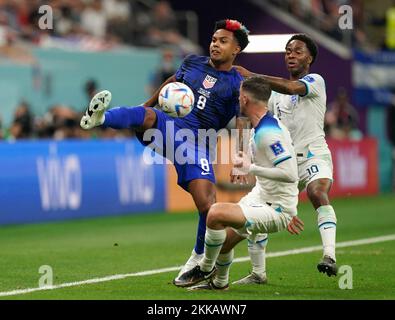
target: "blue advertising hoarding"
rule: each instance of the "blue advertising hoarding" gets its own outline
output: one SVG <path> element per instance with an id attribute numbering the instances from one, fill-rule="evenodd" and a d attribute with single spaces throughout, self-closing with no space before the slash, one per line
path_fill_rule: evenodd
<path id="1" fill-rule="evenodd" d="M 160 211 L 165 211 L 166 195 L 165 184 L 166 176 L 165 165 L 149 164 L 143 159 L 144 148 L 135 138 L 130 140 L 60 141 L 41 141 L 37 142 L 25 141 L 12 143 L 4 142 L 0 143 L 0 224 L 27 223 L 99 216 Z"/>

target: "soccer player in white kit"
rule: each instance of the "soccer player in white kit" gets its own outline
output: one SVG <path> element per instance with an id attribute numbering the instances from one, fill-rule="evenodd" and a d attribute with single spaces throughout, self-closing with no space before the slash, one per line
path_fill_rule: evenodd
<path id="1" fill-rule="evenodd" d="M 278 117 L 288 129 L 291 135 L 297 157 L 298 169 L 300 181 L 299 186 L 300 191 L 306 188 L 308 197 L 318 215 L 317 219 L 323 245 L 323 256 L 317 267 L 319 271 L 325 273 L 329 276 L 337 274 L 335 251 L 336 233 L 336 225 L 337 221 L 335 212 L 330 203 L 328 196 L 333 181 L 333 168 L 331 154 L 325 139 L 324 126 L 324 117 L 326 109 L 326 100 L 325 81 L 321 75 L 314 73 L 310 73 L 310 67 L 316 58 L 318 52 L 317 47 L 313 40 L 305 34 L 298 34 L 291 37 L 286 45 L 285 62 L 290 75 L 290 80 L 268 76 L 262 76 L 270 85 L 272 92 L 269 102 L 269 110 Z M 263 283 L 262 279 L 266 280 L 265 263 L 265 248 L 267 241 L 262 242 L 258 241 L 249 246 L 249 252 L 253 262 L 253 270 L 251 274 L 235 283 L 241 284 L 254 283 Z M 238 67 L 238 71 L 245 77 L 257 75 L 242 67 Z M 267 239 L 267 235 L 262 235 L 262 239 Z"/>
<path id="2" fill-rule="evenodd" d="M 263 233 L 271 233 L 286 230 L 293 234 L 297 234 L 303 230 L 303 222 L 297 218 L 298 188 L 298 177 L 296 157 L 289 132 L 284 125 L 268 112 L 267 104 L 271 91 L 267 82 L 261 77 L 252 77 L 247 79 L 241 84 L 239 97 L 241 113 L 248 117 L 253 127 L 249 144 L 249 155 L 240 153 L 235 160 L 235 167 L 241 171 L 237 174 L 252 174 L 256 176 L 256 185 L 250 193 L 241 199 L 239 203 L 217 203 L 211 206 L 207 218 L 204 257 L 196 267 L 180 276 L 176 285 L 183 287 L 188 287 L 208 279 L 208 283 L 198 286 L 192 287 L 193 290 L 204 289 L 212 289 L 223 290 L 228 288 L 229 276 L 229 270 L 233 257 L 233 248 L 238 241 L 247 238 L 251 242 L 255 241 L 256 235 Z"/>

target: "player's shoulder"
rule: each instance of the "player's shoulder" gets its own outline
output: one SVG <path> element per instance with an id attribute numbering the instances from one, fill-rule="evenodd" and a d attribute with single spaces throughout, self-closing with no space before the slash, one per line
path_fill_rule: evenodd
<path id="1" fill-rule="evenodd" d="M 282 148 L 280 149 L 283 150 L 282 144 L 289 139 L 289 132 L 287 129 L 276 116 L 269 112 L 261 119 L 261 120 L 255 129 L 254 142 L 258 149 L 265 149 L 268 147 L 270 147 L 276 155 L 278 148 Z"/>
<path id="2" fill-rule="evenodd" d="M 208 57 L 206 56 L 202 56 L 195 54 L 188 54 L 188 55 L 184 57 L 184 63 L 194 63 L 192 62 L 199 63 L 206 63 L 208 59 Z"/>
<path id="3" fill-rule="evenodd" d="M 240 84 L 243 80 L 243 77 L 236 71 L 237 70 L 233 68 L 231 71 L 232 72 L 232 76 L 234 80 L 233 83 L 236 91 L 238 92 L 240 88 Z"/>
<path id="4" fill-rule="evenodd" d="M 255 128 L 255 134 L 256 138 L 260 139 L 264 139 L 269 136 L 273 134 L 277 134 L 281 132 L 282 130 L 281 126 L 278 119 L 269 112 L 268 111 L 264 117 L 263 117 Z"/>
<path id="5" fill-rule="evenodd" d="M 239 81 L 240 81 L 240 82 L 244 80 L 244 79 L 241 74 L 237 71 L 235 67 L 232 67 L 229 72 L 230 75 Z"/>
<path id="6" fill-rule="evenodd" d="M 238 99 L 239 95 L 240 84 L 243 80 L 243 78 L 237 70 L 233 67 L 228 71 L 223 71 L 219 72 L 219 75 L 223 80 L 225 84 L 226 82 L 228 87 L 231 91 L 233 96 L 236 96 L 237 100 Z"/>
<path id="7" fill-rule="evenodd" d="M 316 83 L 325 83 L 325 81 L 323 77 L 320 74 L 316 73 L 309 73 L 300 79 L 300 80 L 305 81 L 311 84 Z"/>
<path id="8" fill-rule="evenodd" d="M 231 75 L 231 86 L 233 94 L 234 95 L 235 95 L 238 100 L 239 95 L 240 85 L 243 80 L 243 78 L 234 68 L 230 71 Z"/>
<path id="9" fill-rule="evenodd" d="M 236 71 L 237 70 L 233 68 L 228 71 L 217 71 L 213 74 L 216 79 L 218 80 L 219 84 L 216 88 L 221 92 L 223 96 L 230 97 L 238 102 L 240 86 L 240 84 L 243 80 L 242 76 Z"/>

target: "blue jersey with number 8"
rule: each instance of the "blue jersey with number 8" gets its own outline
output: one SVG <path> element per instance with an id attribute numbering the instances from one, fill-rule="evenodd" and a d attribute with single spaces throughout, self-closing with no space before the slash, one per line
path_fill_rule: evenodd
<path id="1" fill-rule="evenodd" d="M 180 127 L 189 128 L 195 131 L 198 129 L 213 129 L 218 130 L 224 128 L 234 116 L 239 115 L 239 90 L 242 79 L 241 75 L 233 68 L 229 71 L 219 71 L 213 68 L 209 63 L 209 57 L 192 55 L 186 57 L 176 73 L 176 81 L 186 83 L 192 90 L 195 97 L 195 104 L 190 114 L 183 118 L 176 118 L 175 120 Z"/>

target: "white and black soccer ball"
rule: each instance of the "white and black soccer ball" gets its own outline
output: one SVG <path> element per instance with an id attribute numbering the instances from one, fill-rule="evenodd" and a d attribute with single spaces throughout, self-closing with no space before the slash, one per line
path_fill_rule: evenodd
<path id="1" fill-rule="evenodd" d="M 162 111 L 170 116 L 175 117 L 184 117 L 189 114 L 192 110 L 194 105 L 194 95 L 192 91 L 186 84 L 178 82 L 173 82 L 166 85 L 161 89 L 158 100 L 159 105 Z"/>

